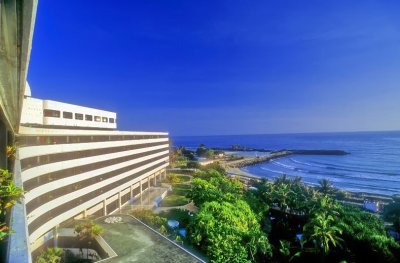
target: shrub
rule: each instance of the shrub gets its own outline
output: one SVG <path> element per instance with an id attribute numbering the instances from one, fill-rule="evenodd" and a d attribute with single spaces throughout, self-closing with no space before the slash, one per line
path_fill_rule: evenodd
<path id="1" fill-rule="evenodd" d="M 156 215 L 150 210 L 147 210 L 143 209 L 141 210 L 136 210 L 131 212 L 131 214 L 145 223 L 152 226 L 159 228 L 163 225 L 165 225 L 167 221 L 167 219 L 163 217 Z"/>

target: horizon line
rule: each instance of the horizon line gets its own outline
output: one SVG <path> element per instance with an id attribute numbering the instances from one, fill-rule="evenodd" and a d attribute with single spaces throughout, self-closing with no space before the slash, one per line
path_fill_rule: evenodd
<path id="1" fill-rule="evenodd" d="M 325 131 L 305 132 L 292 132 L 272 133 L 257 133 L 237 134 L 218 134 L 198 135 L 173 135 L 173 133 L 169 132 L 170 136 L 175 137 L 201 137 L 222 136 L 243 136 L 270 135 L 289 135 L 310 134 L 320 134 L 341 133 L 363 133 L 384 132 L 400 132 L 400 129 L 397 129 L 393 130 L 369 130 L 349 131 Z"/>

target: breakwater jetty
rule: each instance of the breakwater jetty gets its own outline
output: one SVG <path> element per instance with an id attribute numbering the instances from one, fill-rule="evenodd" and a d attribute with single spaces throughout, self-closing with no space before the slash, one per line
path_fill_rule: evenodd
<path id="1" fill-rule="evenodd" d="M 224 165 L 234 168 L 240 168 L 253 165 L 264 162 L 270 161 L 270 160 L 291 155 L 346 155 L 350 153 L 342 150 L 281 150 L 279 151 L 275 151 L 271 152 L 271 154 L 263 156 L 250 157 L 246 157 L 242 159 L 230 161 L 226 161 Z"/>

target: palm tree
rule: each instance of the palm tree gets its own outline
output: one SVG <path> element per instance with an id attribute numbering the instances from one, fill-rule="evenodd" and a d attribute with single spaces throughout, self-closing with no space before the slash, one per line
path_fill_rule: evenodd
<path id="1" fill-rule="evenodd" d="M 88 257 L 88 252 L 91 242 L 94 238 L 103 234 L 104 230 L 97 224 L 93 221 L 92 220 L 79 224 L 75 226 L 75 233 L 77 234 L 77 238 L 80 240 L 85 240 L 88 242 L 87 255 L 87 259 Z"/>
<path id="2" fill-rule="evenodd" d="M 330 249 L 330 243 L 334 246 L 338 245 L 342 240 L 339 236 L 339 234 L 342 234 L 342 230 L 338 228 L 338 227 L 334 225 L 335 220 L 332 216 L 326 213 L 322 212 L 323 213 L 317 213 L 304 227 L 304 231 L 309 240 L 311 240 L 315 242 L 316 249 L 319 250 L 321 249 L 324 254 L 328 253 Z"/>
<path id="3" fill-rule="evenodd" d="M 288 184 L 290 181 L 289 177 L 285 174 L 283 174 L 279 176 L 274 179 L 274 184 L 277 185 L 284 184 Z"/>
<path id="4" fill-rule="evenodd" d="M 60 263 L 64 252 L 63 251 L 62 249 L 55 247 L 53 248 L 49 248 L 47 249 L 39 255 L 35 262 L 38 263 Z"/>
<path id="5" fill-rule="evenodd" d="M 286 213 L 289 208 L 288 203 L 288 198 L 291 190 L 287 184 L 279 184 L 281 185 L 277 185 L 272 193 L 272 199 L 274 203 L 278 205 L 278 206 L 282 212 Z"/>
<path id="6" fill-rule="evenodd" d="M 318 191 L 325 195 L 330 195 L 334 194 L 337 190 L 333 185 L 328 179 L 325 178 L 318 181 L 319 184 Z"/>

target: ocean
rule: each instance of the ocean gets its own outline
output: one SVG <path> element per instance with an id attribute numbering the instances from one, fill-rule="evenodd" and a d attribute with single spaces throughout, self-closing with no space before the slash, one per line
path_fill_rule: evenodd
<path id="1" fill-rule="evenodd" d="M 362 132 L 328 133 L 286 134 L 244 135 L 214 136 L 186 136 L 172 137 L 173 146 L 184 146 L 190 149 L 194 149 L 202 143 L 209 147 L 229 147 L 233 145 L 238 145 L 255 148 L 263 148 L 272 150 L 289 149 L 328 149 L 345 150 L 351 154 L 340 156 L 310 155 L 293 155 L 272 160 L 272 161 L 242 168 L 245 171 L 261 177 L 271 179 L 283 174 L 290 176 L 301 176 L 304 183 L 316 185 L 320 179 L 327 178 L 338 188 L 356 192 L 364 192 L 389 195 L 400 194 L 400 131 L 388 132 Z M 263 153 L 243 153 L 248 155 Z"/>

